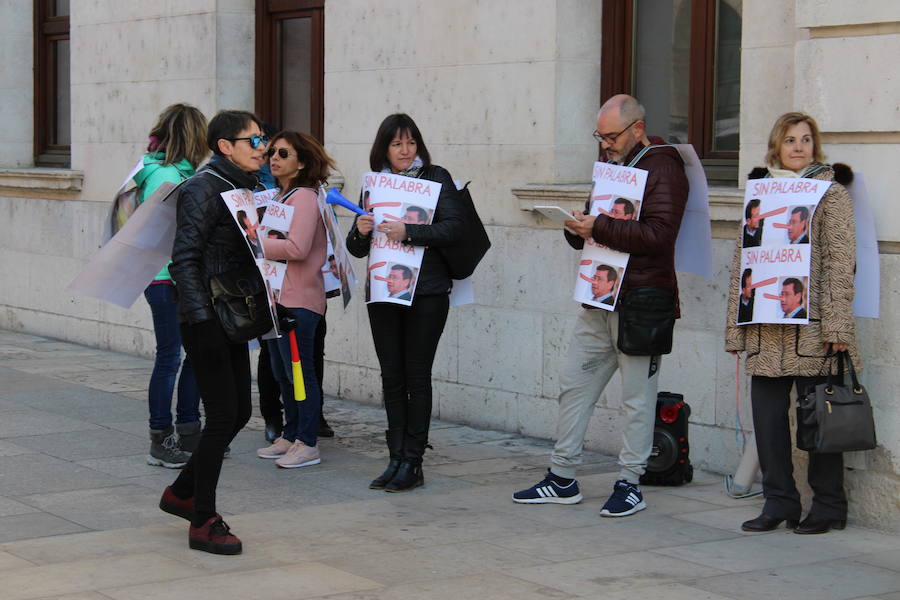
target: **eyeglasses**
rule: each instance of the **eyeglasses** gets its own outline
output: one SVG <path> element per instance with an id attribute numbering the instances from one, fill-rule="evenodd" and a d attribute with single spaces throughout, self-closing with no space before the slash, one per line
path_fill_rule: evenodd
<path id="1" fill-rule="evenodd" d="M 601 143 L 604 141 L 611 145 L 615 143 L 618 137 L 622 135 L 626 131 L 641 119 L 636 119 L 618 133 L 610 134 L 602 134 L 595 130 L 592 135 L 597 142 Z"/>
<path id="2" fill-rule="evenodd" d="M 267 145 L 269 141 L 269 137 L 262 135 L 257 136 L 253 136 L 240 138 L 225 138 L 233 142 L 237 141 L 244 140 L 248 141 L 250 145 L 253 149 L 257 149 L 261 146 Z"/>
<path id="3" fill-rule="evenodd" d="M 281 159 L 286 159 L 290 156 L 294 156 L 287 149 L 282 147 L 277 149 L 273 148 L 269 148 L 266 153 L 267 158 L 271 158 L 276 152 Z"/>

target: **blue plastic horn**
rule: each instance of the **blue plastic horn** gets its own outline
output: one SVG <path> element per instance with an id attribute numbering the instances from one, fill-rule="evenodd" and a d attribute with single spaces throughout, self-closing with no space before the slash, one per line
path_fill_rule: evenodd
<path id="1" fill-rule="evenodd" d="M 336 188 L 330 188 L 326 195 L 326 203 L 341 206 L 360 215 L 369 215 L 366 211 L 356 205 L 343 196 Z"/>

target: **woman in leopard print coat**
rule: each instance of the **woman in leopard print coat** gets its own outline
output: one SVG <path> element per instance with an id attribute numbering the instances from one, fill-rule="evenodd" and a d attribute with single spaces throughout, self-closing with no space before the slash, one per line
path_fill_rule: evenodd
<path id="1" fill-rule="evenodd" d="M 854 286 L 856 240 L 852 201 L 845 187 L 836 180 L 835 169 L 824 164 L 818 127 L 812 118 L 802 113 L 787 113 L 777 120 L 770 135 L 766 159 L 768 170 L 754 170 L 750 177 L 805 177 L 833 182 L 819 203 L 812 217 L 810 230 L 811 258 L 808 297 L 809 324 L 767 324 L 737 325 L 741 270 L 740 263 L 742 231 L 739 235 L 733 261 L 729 294 L 725 349 L 734 354 L 746 353 L 746 370 L 751 376 L 751 396 L 755 431 L 766 501 L 760 516 L 741 525 L 745 531 L 766 531 L 774 529 L 784 520 L 797 533 L 824 533 L 833 528 L 844 528 L 847 504 L 843 486 L 843 454 L 810 453 L 808 479 L 814 493 L 811 509 L 806 519 L 797 526 L 801 511 L 800 497 L 793 478 L 791 439 L 788 418 L 790 388 L 796 386 L 799 391 L 823 381 L 834 361 L 833 352 L 848 349 L 857 369 L 861 368 L 855 335 L 852 305 Z M 839 180 L 848 183 L 853 177 L 848 167 L 838 165 Z"/>

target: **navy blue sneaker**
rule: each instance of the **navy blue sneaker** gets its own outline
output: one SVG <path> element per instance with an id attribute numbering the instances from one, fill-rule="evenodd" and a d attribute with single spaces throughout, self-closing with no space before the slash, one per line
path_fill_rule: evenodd
<path id="1" fill-rule="evenodd" d="M 542 503 L 575 504 L 580 502 L 583 498 L 581 494 L 576 480 L 571 480 L 570 484 L 564 485 L 560 484 L 548 468 L 548 473 L 542 481 L 527 489 L 516 492 L 512 496 L 512 500 L 517 503 L 532 503 L 537 504 Z"/>
<path id="2" fill-rule="evenodd" d="M 630 483 L 625 480 L 620 480 L 615 483 L 613 492 L 602 508 L 600 515 L 606 517 L 621 517 L 630 515 L 646 508 L 646 504 L 643 500 L 643 497 L 638 485 Z"/>

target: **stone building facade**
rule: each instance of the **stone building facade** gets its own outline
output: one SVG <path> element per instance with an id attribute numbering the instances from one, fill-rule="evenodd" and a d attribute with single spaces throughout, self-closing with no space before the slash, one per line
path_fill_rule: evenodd
<path id="1" fill-rule="evenodd" d="M 684 12 L 687 3 L 638 0 L 381 0 L 186 0 L 171 2 L 36 0 L 0 3 L 0 41 L 5 59 L 0 74 L 0 110 L 5 118 L 0 147 L 0 244 L 0 326 L 143 355 L 154 352 L 149 312 L 141 299 L 130 311 L 67 293 L 64 288 L 96 250 L 109 199 L 142 150 L 147 131 L 160 110 L 176 100 L 193 103 L 210 116 L 223 107 L 256 110 L 266 118 L 315 132 L 338 162 L 346 194 L 355 198 L 377 124 L 390 112 L 403 111 L 415 116 L 435 161 L 467 181 L 495 245 L 475 276 L 476 304 L 452 310 L 435 365 L 435 417 L 550 438 L 554 435 L 558 368 L 578 306 L 571 299 L 576 259 L 559 232 L 529 209 L 535 204 L 581 207 L 598 147 L 590 136 L 599 102 L 610 92 L 631 90 L 648 100 L 648 129 L 695 143 L 709 168 L 715 280 L 680 274 L 684 315 L 676 329 L 676 350 L 662 362 L 661 388 L 684 393 L 691 406 L 692 460 L 701 467 L 724 473 L 733 471 L 742 451 L 735 443 L 737 381 L 734 359 L 722 351 L 727 274 L 741 209 L 743 174 L 761 163 L 771 122 L 786 110 L 804 110 L 819 119 L 829 160 L 850 163 L 864 178 L 877 222 L 881 267 L 881 319 L 858 319 L 867 386 L 876 403 L 879 449 L 847 457 L 851 517 L 864 524 L 900 531 L 900 403 L 890 391 L 900 387 L 900 257 L 900 218 L 892 208 L 900 156 L 900 82 L 891 58 L 900 52 L 900 7 L 891 0 L 709 1 L 707 20 Z M 364 306 L 355 300 L 346 313 L 332 300 L 327 344 L 326 393 L 379 403 L 379 374 Z M 588 447 L 617 453 L 621 412 L 616 379 L 599 401 L 588 434 Z M 741 379 L 741 424 L 750 425 L 748 393 Z M 662 50 L 641 54 L 649 30 Z M 707 90 L 701 111 L 696 89 Z"/>

